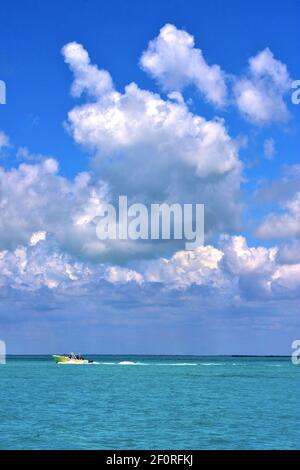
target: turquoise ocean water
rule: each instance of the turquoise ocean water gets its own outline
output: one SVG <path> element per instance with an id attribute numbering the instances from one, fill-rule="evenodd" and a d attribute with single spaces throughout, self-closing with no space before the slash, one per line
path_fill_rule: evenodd
<path id="1" fill-rule="evenodd" d="M 300 449 L 299 366 L 293 366 L 289 358 L 204 357 L 128 356 L 88 356 L 99 364 L 87 365 L 56 365 L 49 357 L 34 356 L 30 357 L 9 357 L 6 365 L 0 365 L 0 449 Z"/>

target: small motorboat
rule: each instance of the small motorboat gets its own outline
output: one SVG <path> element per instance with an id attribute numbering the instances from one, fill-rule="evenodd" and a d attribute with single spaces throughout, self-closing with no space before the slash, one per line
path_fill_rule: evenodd
<path id="1" fill-rule="evenodd" d="M 57 364 L 90 364 L 94 362 L 89 360 L 88 360 L 81 356 L 73 353 L 69 354 L 63 355 L 52 355 L 53 358 Z"/>

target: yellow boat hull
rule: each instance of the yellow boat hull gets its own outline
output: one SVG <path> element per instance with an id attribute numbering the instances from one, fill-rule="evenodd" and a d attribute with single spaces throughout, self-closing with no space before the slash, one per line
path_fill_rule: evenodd
<path id="1" fill-rule="evenodd" d="M 54 355 L 52 356 L 56 363 L 61 364 L 59 363 L 68 364 L 88 364 L 89 362 L 88 360 L 84 359 L 80 359 L 70 358 L 67 356 Z"/>

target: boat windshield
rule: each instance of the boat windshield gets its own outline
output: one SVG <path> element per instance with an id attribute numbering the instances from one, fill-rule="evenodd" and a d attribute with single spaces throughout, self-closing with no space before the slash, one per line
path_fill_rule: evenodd
<path id="1" fill-rule="evenodd" d="M 78 354 L 72 353 L 67 356 L 71 359 L 82 360 L 84 359 L 82 355 L 80 354 Z"/>

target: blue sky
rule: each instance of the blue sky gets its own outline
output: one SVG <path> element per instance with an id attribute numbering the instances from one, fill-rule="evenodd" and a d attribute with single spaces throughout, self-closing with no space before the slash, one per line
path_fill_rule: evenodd
<path id="1" fill-rule="evenodd" d="M 0 216 L 0 339 L 6 340 L 8 351 L 14 353 L 48 352 L 70 350 L 105 353 L 240 354 L 289 354 L 291 342 L 299 337 L 300 257 L 300 172 L 299 159 L 300 107 L 291 104 L 291 82 L 300 78 L 298 45 L 300 41 L 298 0 L 254 2 L 247 8 L 238 0 L 220 1 L 75 1 L 23 1 L 1 2 L 0 77 L 7 85 L 7 104 L 0 106 Z M 180 247 L 136 244 L 98 246 L 93 223 L 101 202 L 114 201 L 120 193 L 140 202 L 204 202 L 206 209 L 206 245 L 191 255 Z"/>

